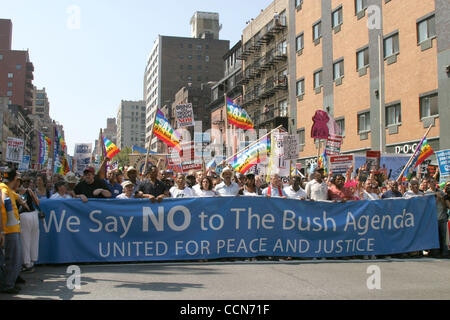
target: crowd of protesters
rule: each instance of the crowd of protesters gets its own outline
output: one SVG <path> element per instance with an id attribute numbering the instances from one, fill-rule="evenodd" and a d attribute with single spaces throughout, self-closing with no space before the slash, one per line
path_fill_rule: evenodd
<path id="1" fill-rule="evenodd" d="M 91 167 L 86 168 L 80 178 L 71 172 L 64 176 L 56 174 L 49 178 L 45 173 L 29 172 L 21 175 L 13 169 L 9 169 L 3 173 L 0 185 L 2 205 L 2 219 L 0 219 L 0 245 L 5 249 L 0 251 L 0 292 L 16 294 L 25 281 L 19 273 L 34 272 L 34 264 L 38 259 L 39 229 L 39 219 L 46 215 L 39 208 L 40 201 L 44 199 L 79 199 L 83 202 L 87 202 L 91 199 L 147 199 L 153 203 L 162 201 L 166 198 L 223 197 L 272 197 L 311 201 L 323 201 L 342 202 L 364 200 L 376 200 L 396 198 L 408 198 L 420 196 L 434 196 L 436 200 L 439 231 L 440 248 L 427 251 L 429 257 L 447 258 L 449 254 L 447 243 L 448 220 L 450 209 L 450 182 L 439 186 L 435 177 L 427 176 L 422 179 L 414 177 L 406 184 L 392 180 L 374 171 L 368 172 L 365 167 L 358 168 L 356 177 L 352 175 L 353 167 L 344 175 L 325 174 L 324 169 L 316 168 L 308 176 L 291 175 L 289 183 L 284 183 L 279 174 L 273 174 L 267 179 L 253 173 L 241 174 L 236 172 L 229 166 L 225 166 L 219 175 L 213 170 L 192 171 L 187 174 L 174 174 L 173 171 L 160 168 L 159 164 L 150 166 L 143 178 L 133 166 L 107 172 L 106 167 L 108 159 L 104 160 L 98 171 Z M 418 256 L 423 253 L 408 253 L 398 257 Z M 374 258 L 365 256 L 364 259 Z"/>

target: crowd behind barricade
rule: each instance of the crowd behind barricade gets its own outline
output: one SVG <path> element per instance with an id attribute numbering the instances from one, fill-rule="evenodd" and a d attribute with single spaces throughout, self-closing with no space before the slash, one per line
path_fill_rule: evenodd
<path id="1" fill-rule="evenodd" d="M 398 182 L 374 171 L 367 171 L 365 167 L 358 168 L 356 176 L 352 175 L 353 167 L 344 175 L 330 173 L 326 175 L 324 169 L 316 168 L 306 177 L 297 175 L 291 176 L 289 184 L 284 184 L 279 174 L 272 174 L 269 178 L 249 173 L 242 175 L 223 163 L 224 168 L 219 175 L 213 169 L 194 171 L 185 174 L 178 174 L 160 167 L 160 163 L 150 167 L 143 177 L 134 167 L 127 167 L 117 170 L 107 171 L 106 166 L 109 159 L 105 159 L 97 172 L 91 167 L 86 168 L 80 178 L 71 172 L 64 176 L 57 174 L 50 177 L 40 172 L 29 172 L 20 175 L 13 168 L 3 172 L 0 185 L 2 206 L 2 219 L 0 219 L 0 245 L 5 249 L 0 251 L 0 292 L 16 294 L 20 291 L 20 284 L 26 283 L 19 273 L 34 272 L 34 264 L 38 260 L 39 238 L 39 222 L 45 215 L 39 208 L 40 200 L 79 199 L 83 202 L 87 202 L 91 199 L 147 199 L 153 203 L 161 202 L 166 198 L 241 197 L 272 197 L 305 201 L 321 201 L 342 202 L 364 200 L 378 200 L 396 198 L 408 198 L 420 196 L 432 196 L 436 198 L 440 248 L 421 252 L 407 253 L 396 256 L 402 258 L 421 256 L 425 254 L 430 257 L 447 258 L 449 254 L 447 242 L 448 220 L 450 209 L 450 181 L 442 185 L 438 185 L 437 176 L 413 177 L 407 184 Z M 365 255 L 362 259 L 377 259 Z M 271 260 L 275 258 L 263 258 Z"/>

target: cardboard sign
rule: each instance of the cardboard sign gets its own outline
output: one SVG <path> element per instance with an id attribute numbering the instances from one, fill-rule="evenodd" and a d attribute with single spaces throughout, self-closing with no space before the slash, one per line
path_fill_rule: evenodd
<path id="1" fill-rule="evenodd" d="M 366 156 L 366 160 L 367 170 L 369 171 L 373 170 L 377 171 L 381 168 L 380 167 L 381 151 L 367 151 Z"/>
<path id="2" fill-rule="evenodd" d="M 6 162 L 10 162 L 14 163 L 21 164 L 23 159 L 24 145 L 24 140 L 15 138 L 12 138 L 8 137 L 7 141 L 6 158 Z"/>
<path id="3" fill-rule="evenodd" d="M 297 160 L 299 156 L 299 147 L 298 136 L 292 135 L 287 135 L 283 137 L 283 148 L 284 160 Z"/>
<path id="4" fill-rule="evenodd" d="M 343 140 L 343 138 L 342 136 L 334 135 L 330 135 L 328 138 L 326 146 L 327 154 L 331 156 L 332 155 L 340 155 L 341 153 L 341 148 Z"/>
<path id="5" fill-rule="evenodd" d="M 346 155 L 342 156 L 331 156 L 330 159 L 330 171 L 334 174 L 341 174 L 345 175 L 348 170 L 353 166 L 354 166 L 354 159 L 353 155 Z"/>
<path id="6" fill-rule="evenodd" d="M 194 126 L 194 119 L 193 108 L 191 103 L 187 104 L 181 104 L 176 106 L 176 114 L 178 126 L 178 128 L 182 128 Z"/>

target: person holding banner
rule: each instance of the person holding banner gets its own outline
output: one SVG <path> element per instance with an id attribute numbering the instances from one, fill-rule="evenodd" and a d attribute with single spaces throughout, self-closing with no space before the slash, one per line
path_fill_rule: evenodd
<path id="1" fill-rule="evenodd" d="M 194 192 L 190 187 L 186 186 L 186 180 L 185 175 L 181 173 L 177 175 L 175 183 L 175 186 L 170 189 L 170 194 L 172 198 L 190 198 L 195 196 Z"/>
<path id="2" fill-rule="evenodd" d="M 71 199 L 72 197 L 68 192 L 65 181 L 60 181 L 55 184 L 55 192 L 50 199 L 54 200 L 57 199 Z"/>
<path id="3" fill-rule="evenodd" d="M 416 178 L 412 178 L 409 183 L 409 186 L 410 190 L 404 193 L 403 198 L 409 199 L 410 198 L 419 196 L 423 196 L 424 194 L 423 192 L 419 190 L 419 180 Z"/>
<path id="4" fill-rule="evenodd" d="M 301 177 L 296 175 L 296 176 L 291 177 L 290 184 L 288 187 L 284 188 L 284 191 L 288 198 L 290 199 L 305 200 L 307 196 L 305 190 L 301 187 L 302 179 Z"/>
<path id="5" fill-rule="evenodd" d="M 148 175 L 149 179 L 139 185 L 138 191 L 136 195 L 135 194 L 136 198 L 144 198 L 149 199 L 153 204 L 156 201 L 160 203 L 164 198 L 170 197 L 170 193 L 165 184 L 158 179 L 158 170 L 157 166 L 152 165 L 149 169 Z"/>
<path id="6" fill-rule="evenodd" d="M 267 188 L 263 190 L 262 195 L 266 197 L 275 197 L 287 199 L 287 195 L 282 188 L 282 181 L 279 175 L 277 174 L 273 174 L 270 180 L 270 184 Z"/>
<path id="7" fill-rule="evenodd" d="M 323 180 L 325 179 L 324 172 L 324 168 L 318 167 L 314 169 L 313 178 L 310 182 L 307 183 L 305 190 L 307 197 L 307 199 L 315 201 L 328 201 L 328 184 Z"/>
<path id="8" fill-rule="evenodd" d="M 394 180 L 390 180 L 387 185 L 388 189 L 382 196 L 381 198 L 384 199 L 398 198 L 402 198 L 402 194 L 403 193 L 399 192 L 399 186 L 398 182 Z"/>
<path id="9" fill-rule="evenodd" d="M 254 197 L 259 196 L 262 194 L 261 189 L 257 187 L 255 178 L 255 174 L 251 173 L 247 173 L 245 177 L 245 182 L 244 187 L 240 190 L 239 195 L 246 196 L 250 196 Z"/>
<path id="10" fill-rule="evenodd" d="M 87 167 L 84 171 L 83 181 L 77 184 L 74 190 L 76 197 L 80 199 L 84 202 L 87 202 L 89 198 L 111 198 L 112 195 L 107 186 L 106 183 L 99 179 L 95 174 L 95 169 L 92 167 Z"/>
<path id="11" fill-rule="evenodd" d="M 122 187 L 123 193 L 122 193 L 115 198 L 117 199 L 134 199 L 135 197 L 133 192 L 135 187 L 133 183 L 130 181 L 125 181 L 124 183 L 123 181 Z"/>
<path id="12" fill-rule="evenodd" d="M 212 197 L 216 196 L 216 194 L 213 190 L 213 183 L 211 178 L 207 176 L 205 176 L 200 182 L 200 190 L 198 191 L 194 191 L 196 197 Z"/>
<path id="13" fill-rule="evenodd" d="M 216 186 L 214 191 L 216 192 L 218 196 L 227 197 L 233 197 L 238 196 L 240 190 L 239 185 L 232 181 L 233 173 L 233 172 L 230 168 L 226 167 L 227 168 L 224 168 L 221 174 L 221 178 L 224 180 Z"/>
<path id="14" fill-rule="evenodd" d="M 437 211 L 437 215 L 439 235 L 440 249 L 431 249 L 431 255 L 435 257 L 448 257 L 449 253 L 447 242 L 448 222 L 448 213 L 447 206 L 445 202 L 445 193 L 442 191 L 437 189 L 437 183 L 433 178 L 429 178 L 429 189 L 425 193 L 425 195 L 434 195 L 436 199 Z"/>
<path id="15" fill-rule="evenodd" d="M 328 194 L 329 200 L 334 201 L 352 201 L 357 200 L 355 199 L 353 191 L 349 188 L 345 187 L 345 179 L 343 175 L 339 174 L 329 181 L 331 182 L 331 183 L 328 189 Z"/>
<path id="16" fill-rule="evenodd" d="M 370 200 L 368 201 L 380 200 L 380 193 L 378 187 L 378 183 L 375 179 L 371 178 L 365 181 L 364 187 L 361 191 L 360 198 L 363 200 Z"/>

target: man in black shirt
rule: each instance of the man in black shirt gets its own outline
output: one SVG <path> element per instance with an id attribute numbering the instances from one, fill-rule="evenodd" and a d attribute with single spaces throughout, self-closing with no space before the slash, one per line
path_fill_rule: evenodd
<path id="1" fill-rule="evenodd" d="M 91 167 L 87 167 L 84 171 L 83 181 L 77 184 L 74 191 L 76 198 L 80 198 L 83 202 L 87 202 L 89 198 L 111 198 L 112 195 L 106 183 L 102 180 L 95 176 L 95 169 Z"/>
<path id="2" fill-rule="evenodd" d="M 388 184 L 388 191 L 386 192 L 382 195 L 382 199 L 398 198 L 402 198 L 402 194 L 399 191 L 399 186 L 397 181 L 390 180 Z"/>
<path id="3" fill-rule="evenodd" d="M 158 170 L 156 166 L 151 166 L 149 173 L 149 180 L 146 181 L 139 186 L 137 198 L 146 198 L 155 203 L 155 201 L 161 202 L 165 197 L 170 197 L 169 190 L 164 183 L 157 179 L 158 175 Z"/>

